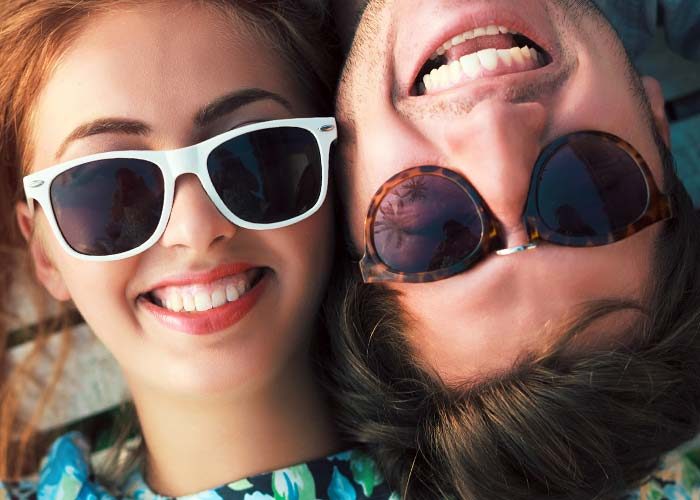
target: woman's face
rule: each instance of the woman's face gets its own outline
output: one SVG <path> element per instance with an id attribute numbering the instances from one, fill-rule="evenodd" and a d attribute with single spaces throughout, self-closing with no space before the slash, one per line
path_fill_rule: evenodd
<path id="1" fill-rule="evenodd" d="M 66 255 L 49 229 L 45 216 L 40 211 L 34 220 L 38 227 L 33 250 L 40 278 L 58 299 L 72 299 L 97 335 L 118 360 L 130 382 L 180 394 L 224 393 L 264 387 L 305 361 L 309 337 L 331 263 L 332 247 L 331 211 L 328 204 L 305 221 L 283 229 L 256 231 L 235 227 L 217 211 L 196 177 L 186 174 L 177 180 L 171 217 L 164 235 L 154 247 L 134 257 L 114 262 L 88 262 Z M 185 147 L 250 122 L 313 115 L 311 103 L 277 53 L 249 32 L 245 24 L 214 9 L 182 3 L 166 2 L 114 11 L 91 18 L 52 73 L 35 106 L 30 141 L 33 152 L 31 169 L 36 171 L 67 160 L 101 152 L 125 150 L 167 150 Z M 224 106 L 224 114 L 204 126 L 195 119 L 200 111 L 223 97 L 245 89 L 259 89 L 279 96 L 291 105 L 286 107 L 278 99 L 265 98 Z M 175 296 L 207 309 L 207 296 L 220 301 L 228 293 L 226 305 L 195 313 L 198 321 L 182 320 L 166 313 L 143 296 L 152 293 L 166 301 Z M 113 126 L 83 127 L 98 120 L 111 122 Z M 27 212 L 20 210 L 20 224 L 28 228 Z M 241 292 L 239 299 L 227 302 Z"/>

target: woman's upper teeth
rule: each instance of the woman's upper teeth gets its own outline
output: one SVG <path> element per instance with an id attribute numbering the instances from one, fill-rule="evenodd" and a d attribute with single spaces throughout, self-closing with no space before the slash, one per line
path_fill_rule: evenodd
<path id="1" fill-rule="evenodd" d="M 216 308 L 237 300 L 250 289 L 253 275 L 247 272 L 224 278 L 213 283 L 203 284 L 195 284 L 184 286 L 173 286 L 161 288 L 151 292 L 152 296 L 165 308 L 174 312 L 201 312 Z"/>

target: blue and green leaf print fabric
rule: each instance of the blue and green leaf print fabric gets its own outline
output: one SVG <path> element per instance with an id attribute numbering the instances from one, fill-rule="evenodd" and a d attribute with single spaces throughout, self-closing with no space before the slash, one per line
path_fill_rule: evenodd
<path id="1" fill-rule="evenodd" d="M 220 487 L 180 498 L 184 500 L 317 500 L 400 500 L 399 495 L 390 491 L 373 460 L 359 451 L 350 451 L 229 483 Z M 89 448 L 80 434 L 72 433 L 57 439 L 43 463 L 38 481 L 0 484 L 0 500 L 113 500 L 117 499 L 150 500 L 163 500 L 167 498 L 152 492 L 139 472 L 131 475 L 118 494 L 113 495 L 95 481 L 89 466 Z M 642 487 L 628 495 L 625 500 L 700 500 L 700 442 L 691 446 L 668 456 L 663 467 Z"/>
<path id="2" fill-rule="evenodd" d="M 188 500 L 389 500 L 391 493 L 372 459 L 357 451 L 348 451 L 279 470 L 236 481 L 213 489 L 179 498 Z M 0 500 L 28 499 L 55 500 L 114 500 L 118 498 L 138 500 L 163 500 L 169 498 L 157 494 L 148 487 L 141 473 L 137 471 L 128 478 L 118 494 L 114 495 L 95 482 L 89 466 L 89 448 L 79 433 L 70 433 L 58 439 L 51 448 L 42 465 L 38 481 L 7 484 L 0 483 Z"/>

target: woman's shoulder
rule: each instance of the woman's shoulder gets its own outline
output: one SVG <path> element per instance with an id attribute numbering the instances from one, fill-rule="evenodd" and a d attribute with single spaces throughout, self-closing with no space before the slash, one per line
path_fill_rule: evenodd
<path id="1" fill-rule="evenodd" d="M 100 486 L 93 482 L 93 478 L 89 460 L 90 450 L 84 438 L 78 433 L 69 433 L 58 438 L 52 445 L 47 455 L 42 462 L 37 479 L 8 483 L 0 483 L 0 500 L 63 499 L 93 498 L 97 500 L 105 500 L 114 498 Z"/>

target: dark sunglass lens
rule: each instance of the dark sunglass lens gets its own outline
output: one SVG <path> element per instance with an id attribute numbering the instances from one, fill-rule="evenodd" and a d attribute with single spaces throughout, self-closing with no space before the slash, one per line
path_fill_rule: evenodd
<path id="1" fill-rule="evenodd" d="M 540 215 L 547 226 L 560 235 L 574 237 L 604 238 L 636 221 L 646 210 L 649 195 L 646 181 L 639 166 L 627 152 L 608 140 L 592 136 L 572 137 L 569 142 L 557 150 L 540 173 L 537 201 Z"/>
<path id="2" fill-rule="evenodd" d="M 117 254 L 132 250 L 145 242 L 154 233 L 162 214 L 164 198 L 163 178 L 160 169 L 150 162 L 134 159 L 110 159 L 87 163 L 71 169 L 55 178 L 50 189 L 51 201 L 58 225 L 69 246 L 79 253 L 92 256 L 104 256 Z"/>
<path id="3" fill-rule="evenodd" d="M 433 175 L 423 175 L 410 178 L 390 190 L 379 205 L 373 227 L 374 245 L 380 259 L 393 270 L 408 273 L 418 273 L 448 268 L 466 258 L 478 248 L 483 232 L 483 223 L 474 201 L 460 186 L 446 178 Z"/>
<path id="4" fill-rule="evenodd" d="M 214 187 L 226 206 L 236 215 L 247 222 L 265 224 L 282 222 L 303 214 L 311 209 L 317 202 L 321 193 L 322 177 L 322 163 L 318 144 L 313 134 L 306 130 L 293 127 L 280 127 L 255 131 L 229 140 L 212 151 L 208 159 L 208 171 Z"/>

